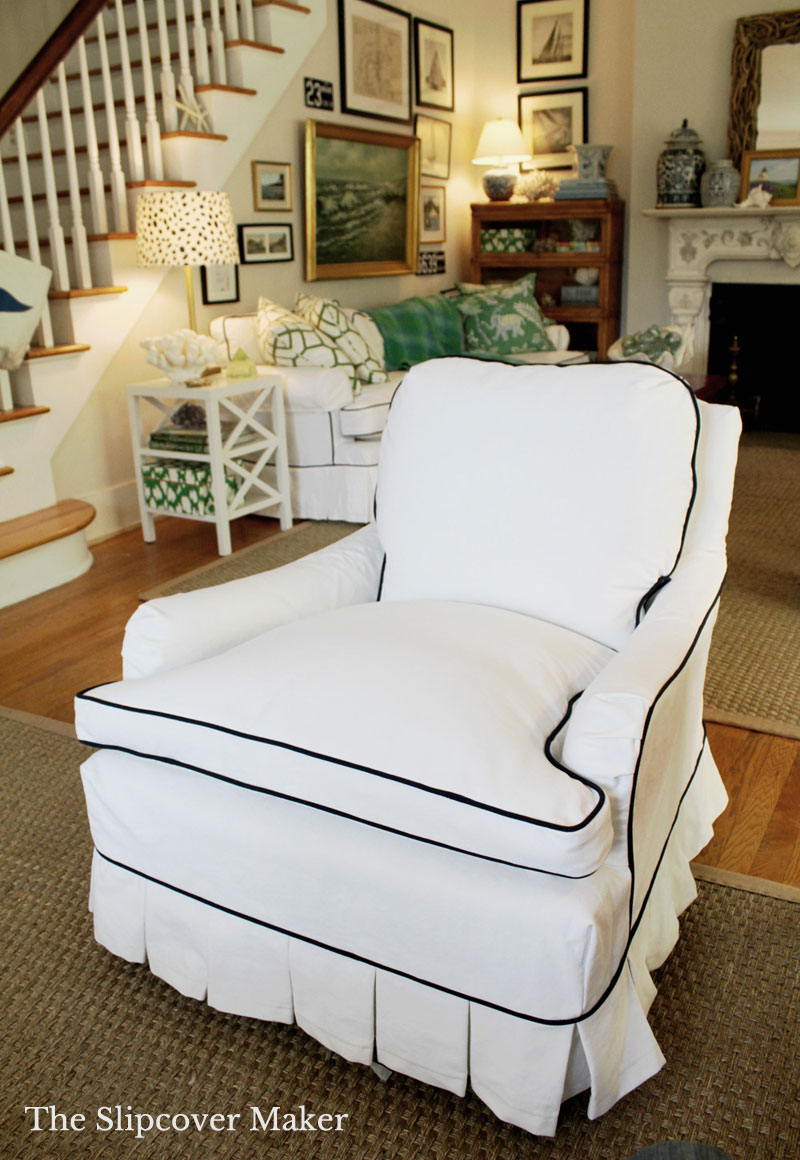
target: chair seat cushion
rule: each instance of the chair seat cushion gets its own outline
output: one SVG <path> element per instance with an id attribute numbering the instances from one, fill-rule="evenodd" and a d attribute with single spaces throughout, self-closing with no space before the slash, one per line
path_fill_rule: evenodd
<path id="1" fill-rule="evenodd" d="M 341 435 L 352 438 L 361 438 L 381 434 L 385 427 L 392 398 L 398 385 L 399 373 L 393 372 L 390 381 L 365 388 L 360 395 L 342 407 L 339 413 Z"/>
<path id="2" fill-rule="evenodd" d="M 213 658 L 149 678 L 102 686 L 78 696 L 77 734 L 86 741 L 172 762 L 262 793 L 272 794 L 470 855 L 569 877 L 587 876 L 603 864 L 613 840 L 609 804 L 602 790 L 564 768 L 546 750 L 547 740 L 567 714 L 570 701 L 608 661 L 611 650 L 572 631 L 505 610 L 466 604 L 422 601 L 357 605 L 286 624 Z"/>

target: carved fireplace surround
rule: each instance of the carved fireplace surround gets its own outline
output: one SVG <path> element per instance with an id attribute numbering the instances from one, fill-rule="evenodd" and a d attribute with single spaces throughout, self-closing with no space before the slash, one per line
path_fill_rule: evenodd
<path id="1" fill-rule="evenodd" d="M 738 264 L 736 281 L 759 283 L 787 282 L 800 285 L 800 206 L 758 209 L 715 208 L 644 210 L 646 216 L 666 219 L 669 231 L 669 256 L 666 276 L 672 324 L 694 326 L 694 355 L 681 369 L 685 372 L 702 374 L 707 370 L 709 338 L 708 312 L 711 284 L 716 273 L 718 280 L 728 280 L 717 264 L 727 262 L 750 263 L 743 275 Z"/>

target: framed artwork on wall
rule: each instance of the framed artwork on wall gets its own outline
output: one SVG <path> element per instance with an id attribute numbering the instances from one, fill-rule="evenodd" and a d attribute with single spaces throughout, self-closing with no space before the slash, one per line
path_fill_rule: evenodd
<path id="1" fill-rule="evenodd" d="M 520 170 L 572 168 L 574 155 L 569 152 L 570 145 L 586 143 L 588 102 L 586 86 L 575 89 L 522 94 L 518 98 L 520 129 L 533 157 L 533 161 L 520 164 Z"/>
<path id="2" fill-rule="evenodd" d="M 588 58 L 588 0 L 517 0 L 517 67 L 519 83 L 567 79 L 587 76 Z"/>
<path id="3" fill-rule="evenodd" d="M 417 269 L 419 165 L 419 141 L 413 136 L 374 132 L 308 120 L 306 124 L 306 276 L 308 280 L 413 273 Z"/>
<path id="4" fill-rule="evenodd" d="M 415 136 L 420 139 L 420 175 L 449 179 L 450 172 L 452 127 L 449 122 L 423 114 L 417 114 L 415 120 Z"/>
<path id="5" fill-rule="evenodd" d="M 411 121 L 411 15 L 378 0 L 339 0 L 339 34 L 342 112 L 405 122 Z"/>
<path id="6" fill-rule="evenodd" d="M 239 285 L 238 266 L 233 263 L 224 265 L 204 266 L 200 268 L 201 280 L 202 302 L 206 305 L 237 302 L 239 298 Z"/>
<path id="7" fill-rule="evenodd" d="M 242 264 L 290 261 L 294 259 L 292 225 L 287 223 L 259 223 L 238 226 L 238 236 Z"/>
<path id="8" fill-rule="evenodd" d="M 276 211 L 289 210 L 293 208 L 291 164 L 263 161 L 251 162 L 253 190 L 253 206 L 255 211 Z"/>
<path id="9" fill-rule="evenodd" d="M 800 206 L 800 148 L 793 149 L 745 151 L 742 160 L 742 174 L 741 199 L 744 200 L 753 189 L 759 186 L 772 195 L 770 206 Z"/>
<path id="10" fill-rule="evenodd" d="M 417 106 L 440 108 L 447 111 L 454 111 L 454 89 L 453 30 L 415 17 L 414 22 L 415 44 L 415 93 Z"/>
<path id="11" fill-rule="evenodd" d="M 420 221 L 419 244 L 442 243 L 446 241 L 446 190 L 444 185 L 422 184 L 420 188 Z"/>

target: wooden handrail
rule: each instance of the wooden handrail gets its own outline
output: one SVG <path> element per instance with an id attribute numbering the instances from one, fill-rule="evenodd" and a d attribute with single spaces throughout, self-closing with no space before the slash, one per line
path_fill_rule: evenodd
<path id="1" fill-rule="evenodd" d="M 57 66 L 65 57 L 75 43 L 105 5 L 108 0 L 78 0 L 50 38 L 7 91 L 0 102 L 0 138 L 4 135 L 36 93 L 49 78 Z"/>

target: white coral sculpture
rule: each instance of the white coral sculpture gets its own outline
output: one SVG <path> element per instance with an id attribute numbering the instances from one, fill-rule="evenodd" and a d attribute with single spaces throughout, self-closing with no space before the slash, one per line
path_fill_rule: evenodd
<path id="1" fill-rule="evenodd" d="M 167 377 L 177 382 L 186 382 L 198 379 L 209 366 L 220 361 L 220 350 L 217 342 L 209 336 L 198 334 L 189 329 L 181 329 L 169 335 L 144 339 L 140 344 L 147 352 L 146 361 L 160 369 Z"/>

